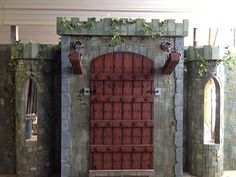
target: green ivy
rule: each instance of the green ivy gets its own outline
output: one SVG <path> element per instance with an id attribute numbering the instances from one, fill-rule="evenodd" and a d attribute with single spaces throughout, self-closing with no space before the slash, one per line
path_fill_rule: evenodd
<path id="1" fill-rule="evenodd" d="M 222 63 L 224 64 L 227 69 L 227 70 L 232 71 L 235 64 L 235 60 L 234 60 L 232 52 L 230 50 L 229 46 L 227 46 L 226 45 L 225 50 Z"/>
<path id="2" fill-rule="evenodd" d="M 72 23 L 72 22 L 67 20 L 66 17 L 63 17 L 61 23 L 64 27 L 65 28 L 70 29 L 68 30 L 72 31 L 79 25 L 81 24 L 79 22 L 77 25 Z"/>
<path id="3" fill-rule="evenodd" d="M 233 77 L 233 70 L 235 63 L 235 62 L 232 52 L 230 50 L 229 46 L 227 46 L 226 45 L 224 54 L 223 59 L 220 63 L 222 63 L 224 65 L 227 72 L 226 81 L 226 86 L 227 92 L 232 92 L 234 88 Z M 231 97 L 232 96 L 228 95 L 229 99 L 231 99 Z"/>
<path id="4" fill-rule="evenodd" d="M 109 45 L 110 47 L 114 47 L 118 45 L 123 41 L 122 38 L 119 28 L 121 24 L 122 25 L 133 24 L 137 22 L 137 20 L 135 19 L 123 19 L 113 18 L 112 20 L 112 24 L 114 35 L 112 38 L 111 43 Z M 163 36 L 163 34 L 162 32 L 158 32 L 154 34 L 152 34 L 152 30 L 151 23 L 149 23 L 144 20 L 143 26 L 144 32 L 144 36 L 145 34 L 147 38 L 156 39 L 157 39 Z M 167 24 L 167 20 L 165 20 L 160 23 L 162 27 L 164 27 L 165 28 Z"/>
<path id="5" fill-rule="evenodd" d="M 77 28 L 82 27 L 89 31 L 91 31 L 91 30 L 93 26 L 93 22 L 96 20 L 95 17 L 90 19 L 89 21 L 79 22 L 76 24 L 72 23 L 72 22 L 67 20 L 66 17 L 63 17 L 61 23 L 64 27 L 65 28 L 70 30 L 71 31 L 75 30 Z"/>
<path id="6" fill-rule="evenodd" d="M 137 20 L 135 19 L 127 19 L 117 18 L 113 18 L 112 20 L 113 36 L 109 45 L 110 47 L 114 47 L 118 45 L 122 42 L 122 38 L 119 27 L 122 25 L 132 24 L 136 23 Z M 67 20 L 66 17 L 63 17 L 61 21 L 61 23 L 64 27 L 64 28 L 69 30 L 72 31 L 81 26 L 87 30 L 90 31 L 92 30 L 94 23 L 96 20 L 96 18 L 91 18 L 87 21 L 82 22 L 78 22 L 77 24 L 72 23 L 72 22 Z M 151 23 L 149 23 L 144 20 L 143 27 L 144 31 L 144 35 L 147 35 L 145 36 L 152 39 L 156 39 L 159 38 L 163 36 L 163 34 L 162 32 L 158 32 L 154 34 L 152 34 L 152 30 Z M 161 27 L 165 28 L 167 24 L 167 20 L 163 20 L 165 21 L 160 22 Z M 104 21 L 104 19 L 100 19 L 100 21 Z"/>
<path id="7" fill-rule="evenodd" d="M 197 48 L 194 48 L 196 58 L 197 58 L 199 62 L 198 69 L 198 73 L 200 76 L 201 77 L 205 74 L 207 73 L 208 69 L 207 63 L 205 58 L 198 52 Z"/>

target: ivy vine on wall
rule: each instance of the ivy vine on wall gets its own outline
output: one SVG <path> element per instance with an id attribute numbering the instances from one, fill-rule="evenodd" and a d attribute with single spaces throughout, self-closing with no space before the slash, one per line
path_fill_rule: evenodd
<path id="1" fill-rule="evenodd" d="M 223 64 L 224 64 L 226 68 L 225 67 L 226 71 L 226 82 L 225 80 L 226 86 L 226 90 L 229 94 L 230 93 L 233 91 L 234 87 L 233 72 L 235 71 L 233 71 L 235 64 L 235 60 L 233 55 L 228 45 L 227 47 L 226 45 L 225 50 L 223 58 L 223 60 L 219 62 Z M 228 95 L 228 98 L 231 99 L 231 97 L 232 96 Z"/>
<path id="2" fill-rule="evenodd" d="M 207 73 L 208 69 L 207 63 L 205 58 L 198 52 L 197 48 L 194 48 L 195 55 L 199 62 L 199 64 L 197 70 L 198 68 L 198 73 L 200 76 L 201 77 L 205 74 Z"/>
<path id="3" fill-rule="evenodd" d="M 120 44 L 123 40 L 123 38 L 120 29 L 119 29 L 121 25 L 135 24 L 137 21 L 137 19 L 128 19 L 116 18 L 112 18 L 112 24 L 111 22 L 113 33 L 113 34 L 109 47 L 114 47 Z M 94 17 L 89 19 L 88 21 L 73 23 L 72 22 L 67 20 L 66 17 L 63 17 L 61 23 L 65 28 L 71 31 L 73 31 L 81 27 L 82 27 L 88 31 L 92 32 L 92 30 L 94 30 L 93 26 L 96 20 L 96 18 Z M 162 37 L 164 32 L 165 32 L 167 24 L 167 20 L 160 22 L 160 27 L 165 30 L 162 32 L 158 32 L 154 33 L 152 32 L 152 28 L 151 23 L 149 23 L 145 20 L 143 20 L 143 24 L 144 36 L 147 38 L 156 39 Z M 100 19 L 98 22 L 104 21 L 104 19 Z"/>

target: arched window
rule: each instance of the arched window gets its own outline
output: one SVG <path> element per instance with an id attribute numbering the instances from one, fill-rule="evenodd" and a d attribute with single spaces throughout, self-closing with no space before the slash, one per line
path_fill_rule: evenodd
<path id="1" fill-rule="evenodd" d="M 26 135 L 26 139 L 37 139 L 37 123 L 38 119 L 37 112 L 37 102 L 38 96 L 36 83 L 31 79 L 31 78 L 27 80 L 25 86 L 25 107 L 25 119 Z"/>
<path id="2" fill-rule="evenodd" d="M 217 143 L 218 139 L 220 138 L 216 137 L 219 135 L 219 120 L 220 116 L 219 109 L 220 109 L 219 102 L 219 90 L 214 79 L 210 79 L 206 84 L 205 86 L 204 93 L 204 143 L 208 144 L 209 143 Z"/>

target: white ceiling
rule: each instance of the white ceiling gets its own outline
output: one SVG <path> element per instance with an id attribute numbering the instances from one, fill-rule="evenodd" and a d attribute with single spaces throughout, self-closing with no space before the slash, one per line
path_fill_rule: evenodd
<path id="1" fill-rule="evenodd" d="M 18 25 L 22 24 L 31 25 L 31 24 L 38 25 L 55 25 L 56 21 L 55 19 L 59 16 L 64 17 L 79 17 L 84 20 L 88 17 L 95 17 L 99 18 L 110 17 L 119 17 L 136 18 L 140 17 L 148 19 L 156 18 L 161 19 L 168 19 L 172 18 L 179 19 L 190 19 L 197 24 L 202 23 L 209 24 L 236 23 L 233 21 L 230 22 L 226 17 L 232 17 L 232 15 L 227 16 L 227 14 L 233 12 L 233 0 L 228 0 L 227 3 L 221 3 L 224 1 L 202 0 L 131 0 L 62 0 L 0 0 L 0 24 L 13 24 Z M 225 12 L 221 12 L 222 10 L 226 10 Z"/>
<path id="2" fill-rule="evenodd" d="M 207 44 L 208 32 L 209 27 L 214 28 L 220 28 L 217 40 L 221 42 L 220 37 L 225 40 L 226 33 L 229 34 L 229 41 L 232 37 L 232 31 L 228 30 L 236 27 L 236 20 L 234 20 L 236 14 L 233 0 L 164 0 L 0 0 L 0 43 L 5 43 L 9 42 L 9 25 L 20 25 L 20 39 L 27 41 L 31 39 L 34 41 L 43 43 L 50 42 L 54 43 L 58 41 L 58 37 L 55 33 L 56 29 L 56 17 L 78 17 L 82 20 L 85 20 L 89 17 L 95 17 L 98 19 L 106 17 L 131 18 L 144 18 L 148 20 L 153 19 L 176 19 L 177 22 L 182 22 L 183 19 L 189 19 L 189 36 L 186 41 L 187 46 L 192 44 L 192 28 L 197 26 L 199 35 L 203 40 L 198 44 Z"/>

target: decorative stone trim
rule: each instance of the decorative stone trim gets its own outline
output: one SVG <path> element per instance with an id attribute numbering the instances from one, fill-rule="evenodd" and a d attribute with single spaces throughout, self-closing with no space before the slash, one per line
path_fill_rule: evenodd
<path id="1" fill-rule="evenodd" d="M 175 99 L 174 103 L 175 111 L 174 110 L 176 131 L 175 134 L 174 143 L 176 147 L 175 153 L 176 153 L 175 175 L 175 177 L 179 177 L 183 176 L 183 105 L 184 105 L 183 101 L 183 97 L 184 77 L 184 65 L 183 61 L 180 61 L 180 62 L 175 69 L 175 86 L 176 84 L 175 91 Z M 177 37 L 175 41 L 176 50 L 181 51 L 181 56 L 183 56 L 183 52 L 184 40 L 185 39 Z"/>
<path id="2" fill-rule="evenodd" d="M 204 45 L 206 46 L 198 47 L 189 47 L 187 48 L 189 49 L 185 50 L 188 62 L 189 61 L 193 61 L 198 60 L 198 55 L 197 57 L 198 53 L 202 57 L 207 60 L 219 60 L 219 47 L 213 47 L 209 45 Z"/>
<path id="3" fill-rule="evenodd" d="M 209 177 L 222 176 L 223 172 L 223 149 L 224 125 L 223 127 L 224 117 L 223 113 L 224 107 L 224 102 L 218 100 L 224 100 L 224 86 L 222 85 L 224 82 L 224 65 L 217 62 L 223 60 L 219 58 L 219 48 L 210 46 L 204 46 L 195 48 L 190 46 L 186 52 L 187 56 L 186 62 L 188 62 L 187 69 L 186 79 L 188 83 L 187 89 L 187 102 L 186 107 L 189 109 L 186 113 L 186 134 L 187 132 L 186 152 L 188 155 L 186 158 L 186 167 L 187 171 L 196 176 L 205 176 Z M 213 143 L 208 144 L 204 143 L 204 99 L 204 90 L 206 82 L 211 78 L 215 79 L 219 82 L 216 86 L 218 91 L 216 98 L 218 103 L 216 107 L 219 111 L 216 115 L 216 120 L 218 120 L 218 124 L 216 121 L 216 135 L 219 136 L 219 141 L 217 140 Z M 198 71 L 199 62 L 202 62 L 203 59 L 205 62 L 206 73 L 199 75 L 199 69 Z"/>
<path id="4" fill-rule="evenodd" d="M 42 44 L 34 43 L 30 43 L 28 44 L 16 44 L 12 45 L 11 50 L 11 59 L 41 59 L 48 60 L 55 59 L 56 51 L 55 46 L 50 44 Z"/>
<path id="5" fill-rule="evenodd" d="M 154 170 L 89 170 L 89 177 L 119 177 L 117 176 L 122 177 L 127 177 L 125 176 L 134 177 L 154 177 Z"/>
<path id="6" fill-rule="evenodd" d="M 122 36 L 149 36 L 153 35 L 157 33 L 161 33 L 165 36 L 188 36 L 188 20 L 185 20 L 181 23 L 175 23 L 175 19 L 169 19 L 162 22 L 158 19 L 152 19 L 151 22 L 147 22 L 143 19 L 136 19 L 133 23 L 128 23 L 129 19 L 122 19 L 125 23 L 127 20 L 127 23 L 121 24 L 113 25 L 112 18 L 105 18 L 98 21 L 94 18 L 90 18 L 86 21 L 82 21 L 78 18 L 71 18 L 71 20 L 66 21 L 61 17 L 57 17 L 57 35 L 79 35 L 102 36 L 112 36 L 118 33 Z M 150 33 L 145 30 L 145 24 L 151 27 Z M 86 24 L 89 24 L 89 27 L 86 27 Z"/>

